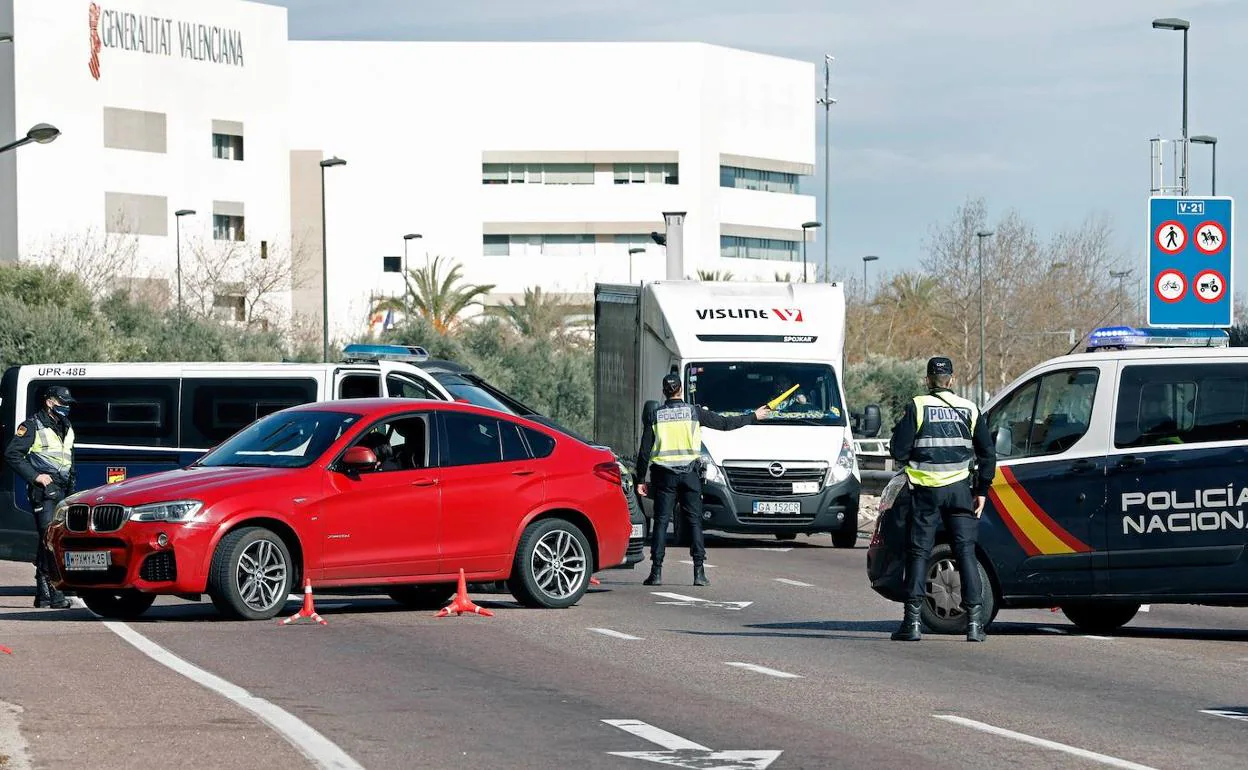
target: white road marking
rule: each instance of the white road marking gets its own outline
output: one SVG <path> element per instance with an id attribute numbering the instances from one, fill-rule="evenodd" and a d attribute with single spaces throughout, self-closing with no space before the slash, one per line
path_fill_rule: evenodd
<path id="1" fill-rule="evenodd" d="M 783 584 L 800 587 L 814 587 L 813 584 L 803 582 L 784 578 L 776 578 L 775 581 Z"/>
<path id="2" fill-rule="evenodd" d="M 694 562 L 690 560 L 683 560 L 678 563 L 693 566 Z M 704 563 L 704 567 L 709 568 L 714 568 L 717 566 L 708 563 Z"/>
<path id="3" fill-rule="evenodd" d="M 667 750 L 663 751 L 607 752 L 609 755 L 643 760 L 670 767 L 687 768 L 691 770 L 765 770 L 784 752 L 776 750 L 741 750 L 717 751 L 693 742 L 639 720 L 601 720 L 606 724 L 617 727 Z"/>
<path id="4" fill-rule="evenodd" d="M 1054 627 L 1038 627 L 1037 630 L 1048 633 L 1064 635 L 1070 635 L 1090 639 L 1108 641 L 1112 640 L 1113 637 L 1077 633 L 1073 633 L 1066 629 Z"/>
<path id="5" fill-rule="evenodd" d="M 934 718 L 1002 737 L 1008 738 L 1042 748 L 1065 753 L 1102 764 L 1127 770 L 1155 770 L 1155 768 L 1107 755 L 994 726 L 989 724 L 957 716 L 935 714 Z"/>
<path id="6" fill-rule="evenodd" d="M 225 680 L 180 658 L 123 623 L 114 621 L 103 621 L 103 625 L 150 658 L 206 688 L 215 692 L 255 715 L 295 747 L 317 767 L 329 770 L 364 770 L 362 766 L 326 737 L 298 718 L 277 706 Z"/>
<path id="7" fill-rule="evenodd" d="M 752 671 L 762 674 L 779 678 L 794 679 L 799 678 L 803 678 L 802 676 L 750 663 L 736 662 L 727 662 L 724 664 Z"/>
<path id="8" fill-rule="evenodd" d="M 750 550 L 769 552 L 779 552 L 784 553 L 793 550 L 791 547 L 751 547 Z"/>
<path id="9" fill-rule="evenodd" d="M 1055 634 L 1065 635 L 1069 633 L 1067 630 L 1059 628 L 1045 626 L 1047 627 L 1038 627 L 1037 630 L 1043 632 Z"/>
<path id="10" fill-rule="evenodd" d="M 587 630 L 607 636 L 624 640 L 641 640 L 643 638 L 605 628 L 588 628 Z"/>
<path id="11" fill-rule="evenodd" d="M 1203 709 L 1200 713 L 1227 718 L 1238 721 L 1248 721 L 1248 710 L 1242 709 Z"/>
<path id="12" fill-rule="evenodd" d="M 1144 604 L 1146 605 L 1141 605 L 1140 610 L 1140 611 L 1145 612 L 1150 612 L 1151 610 L 1151 605 Z"/>
<path id="13" fill-rule="evenodd" d="M 617 727 L 636 736 L 669 750 L 693 750 L 710 751 L 708 747 L 693 742 L 639 720 L 624 719 L 622 720 L 602 720 L 606 724 Z"/>
<path id="14" fill-rule="evenodd" d="M 652 592 L 653 595 L 674 600 L 667 602 L 656 602 L 662 605 L 687 606 L 740 610 L 753 604 L 749 601 L 717 601 L 666 592 Z"/>

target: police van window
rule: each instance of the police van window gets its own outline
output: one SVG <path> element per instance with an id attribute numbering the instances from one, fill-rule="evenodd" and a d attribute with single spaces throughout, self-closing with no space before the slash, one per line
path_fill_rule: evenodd
<path id="1" fill-rule="evenodd" d="M 1033 380 L 1015 392 L 993 409 L 989 416 L 989 424 L 992 437 L 995 443 L 998 459 L 1002 459 L 1026 456 L 1030 430 L 1039 384 L 1038 380 Z"/>
<path id="2" fill-rule="evenodd" d="M 1091 418 L 1099 372 L 1096 368 L 1052 372 L 1030 382 L 993 410 L 989 417 L 989 423 L 999 459 L 1041 456 L 1063 453 L 1086 434 Z"/>
<path id="3" fill-rule="evenodd" d="M 33 380 L 27 386 L 27 413 L 33 413 L 41 407 L 40 394 L 50 385 L 62 385 L 69 388 L 75 399 L 70 418 L 79 444 L 98 444 L 167 447 L 177 447 L 178 379 L 156 379 L 134 380 L 113 379 L 106 381 L 71 380 Z"/>
<path id="4" fill-rule="evenodd" d="M 1129 366 L 1123 369 L 1115 428 L 1115 447 L 1132 448 L 1227 441 L 1248 440 L 1248 364 L 1228 364 Z"/>
<path id="5" fill-rule="evenodd" d="M 346 377 L 340 382 L 339 399 L 376 398 L 380 396 L 380 377 L 376 374 L 354 374 Z"/>
<path id="6" fill-rule="evenodd" d="M 190 448 L 206 448 L 215 446 L 259 418 L 292 406 L 315 401 L 317 396 L 317 382 L 312 378 L 289 379 L 213 379 L 185 378 L 183 382 L 182 446 Z"/>
<path id="7" fill-rule="evenodd" d="M 443 400 L 424 384 L 408 378 L 391 374 L 386 378 L 387 389 L 391 397 L 405 398 Z"/>

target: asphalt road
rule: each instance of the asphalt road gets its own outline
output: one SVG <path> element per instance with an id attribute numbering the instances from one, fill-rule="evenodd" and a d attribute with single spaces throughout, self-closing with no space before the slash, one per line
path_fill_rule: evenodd
<path id="1" fill-rule="evenodd" d="M 407 611 L 383 597 L 321 597 L 317 605 L 328 626 L 220 621 L 210 605 L 163 599 L 141 622 L 126 624 L 152 643 L 282 709 L 358 764 L 367 768 L 658 767 L 629 753 L 659 752 L 655 759 L 690 768 L 766 767 L 770 752 L 781 752 L 771 768 L 1046 768 L 1061 767 L 1248 768 L 1248 722 L 1202 711 L 1247 706 L 1248 610 L 1154 606 L 1112 638 L 1080 636 L 1063 616 L 1046 611 L 1002 611 L 983 646 L 931 634 L 917 645 L 890 642 L 900 607 L 871 593 L 864 575 L 865 541 L 852 551 L 834 550 L 822 535 L 788 544 L 760 538 L 711 538 L 709 588 L 692 588 L 687 554 L 670 550 L 663 588 L 641 586 L 647 567 L 599 573 L 602 586 L 566 611 L 521 610 L 504 594 L 474 594 L 495 616 L 434 618 L 432 613 Z M 0 643 L 14 652 L 0 657 L 0 700 L 17 705 L 27 756 L 35 767 L 294 767 L 335 766 L 323 753 L 309 758 L 246 708 L 155 661 L 82 609 L 57 612 L 30 610 L 26 566 L 1 564 Z M 23 758 L 15 753 L 0 768 L 22 767 Z"/>

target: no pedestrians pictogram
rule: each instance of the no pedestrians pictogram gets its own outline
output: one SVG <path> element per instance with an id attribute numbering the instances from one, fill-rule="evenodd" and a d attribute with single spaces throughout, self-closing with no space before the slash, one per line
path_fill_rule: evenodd
<path id="1" fill-rule="evenodd" d="M 1182 224 L 1176 221 L 1170 220 L 1161 223 L 1154 232 L 1154 241 L 1158 248 L 1168 254 L 1176 254 L 1183 250 L 1187 242 L 1188 234 Z"/>

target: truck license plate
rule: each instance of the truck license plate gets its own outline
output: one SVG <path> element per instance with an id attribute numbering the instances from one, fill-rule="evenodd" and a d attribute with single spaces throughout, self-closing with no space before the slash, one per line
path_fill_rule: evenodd
<path id="1" fill-rule="evenodd" d="M 754 514 L 800 514 L 801 510 L 801 506 L 800 502 L 794 501 L 754 501 L 752 510 Z"/>
<path id="2" fill-rule="evenodd" d="M 792 485 L 793 489 L 792 490 L 793 494 L 816 494 L 819 490 L 819 482 L 794 482 Z"/>
<path id="3" fill-rule="evenodd" d="M 111 553 L 107 551 L 96 551 L 92 552 L 64 552 L 66 570 L 71 571 L 106 570 L 111 566 Z"/>

